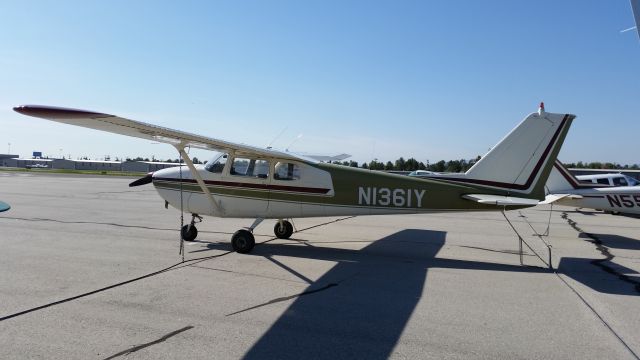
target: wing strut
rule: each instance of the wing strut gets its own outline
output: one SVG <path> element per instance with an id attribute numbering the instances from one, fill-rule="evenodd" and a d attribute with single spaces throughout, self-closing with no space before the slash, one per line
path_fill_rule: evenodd
<path id="1" fill-rule="evenodd" d="M 224 212 L 222 208 L 219 203 L 215 200 L 213 196 L 205 184 L 204 181 L 198 172 L 190 158 L 184 149 L 185 145 L 182 143 L 178 145 L 174 145 L 184 160 L 198 184 L 209 199 L 215 210 L 215 213 L 222 215 Z"/>

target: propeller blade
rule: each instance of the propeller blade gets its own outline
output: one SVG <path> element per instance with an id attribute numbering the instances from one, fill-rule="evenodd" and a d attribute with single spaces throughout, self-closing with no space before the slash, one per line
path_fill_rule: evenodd
<path id="1" fill-rule="evenodd" d="M 147 184 L 152 182 L 152 177 L 153 173 L 151 172 L 145 176 L 139 179 L 134 181 L 129 184 L 129 187 L 133 187 Z"/>

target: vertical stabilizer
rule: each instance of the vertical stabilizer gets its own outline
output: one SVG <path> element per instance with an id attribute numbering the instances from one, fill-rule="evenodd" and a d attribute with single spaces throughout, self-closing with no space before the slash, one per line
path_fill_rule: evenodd
<path id="1" fill-rule="evenodd" d="M 539 112 L 530 114 L 471 168 L 465 174 L 463 182 L 478 184 L 500 189 L 540 199 L 544 198 L 544 187 L 571 124 L 576 115 L 551 113 L 545 112 L 542 103 Z"/>

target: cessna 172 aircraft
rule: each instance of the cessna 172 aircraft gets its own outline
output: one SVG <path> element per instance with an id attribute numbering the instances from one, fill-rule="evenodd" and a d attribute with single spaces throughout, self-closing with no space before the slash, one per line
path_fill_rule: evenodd
<path id="1" fill-rule="evenodd" d="M 0 212 L 2 212 L 6 211 L 10 209 L 10 206 L 8 204 L 1 201 L 0 202 Z"/>
<path id="2" fill-rule="evenodd" d="M 79 126 L 171 144 L 179 151 L 189 171 L 182 166 L 160 170 L 134 182 L 130 186 L 152 183 L 166 203 L 193 215 L 191 223 L 183 227 L 181 232 L 183 240 L 193 240 L 197 237 L 196 220 L 201 220 L 200 215 L 257 219 L 250 227 L 236 231 L 231 240 L 233 250 L 242 253 L 249 253 L 255 245 L 253 230 L 264 218 L 278 219 L 273 231 L 278 238 L 289 238 L 293 232 L 293 226 L 287 219 L 303 217 L 397 214 L 460 211 L 499 211 L 534 206 L 545 197 L 544 185 L 575 115 L 546 113 L 542 104 L 539 111 L 529 115 L 466 173 L 442 179 L 422 179 L 325 163 L 292 153 L 254 147 L 169 129 L 108 114 L 73 109 L 33 105 L 14 107 L 15 111 L 27 115 Z M 217 151 L 216 156 L 205 165 L 194 165 L 184 149 L 190 147 Z"/>
<path id="3" fill-rule="evenodd" d="M 612 186 L 581 182 L 566 169 L 560 161 L 556 160 L 546 185 L 548 193 L 543 204 L 557 203 L 563 205 L 586 208 L 598 209 L 614 213 L 621 213 L 640 214 L 640 185 L 636 186 Z"/>

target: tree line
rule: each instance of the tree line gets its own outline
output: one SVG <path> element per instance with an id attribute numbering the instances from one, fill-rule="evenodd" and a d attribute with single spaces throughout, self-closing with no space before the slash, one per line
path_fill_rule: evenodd
<path id="1" fill-rule="evenodd" d="M 152 159 L 139 157 L 133 158 L 128 157 L 127 156 L 126 161 L 136 161 L 155 162 L 178 163 L 182 162 L 183 164 L 185 160 L 177 159 L 167 159 L 163 161 L 164 160 L 157 159 L 154 157 L 150 158 Z M 202 164 L 204 163 L 197 158 L 198 157 L 194 157 L 191 159 L 194 164 Z M 116 160 L 118 160 L 117 157 Z"/>
<path id="2" fill-rule="evenodd" d="M 435 163 L 423 163 L 413 158 L 405 159 L 401 157 L 394 162 L 388 161 L 386 163 L 376 160 L 360 163 L 354 161 L 332 162 L 336 164 L 353 167 L 359 167 L 365 169 L 391 171 L 407 171 L 424 170 L 438 172 L 465 172 L 475 164 L 481 157 L 479 156 L 473 159 L 448 160 L 450 161 L 441 160 Z M 564 163 L 565 167 L 570 168 L 593 169 L 617 169 L 640 170 L 640 164 L 622 165 L 618 163 L 604 162 L 584 162 L 580 161 L 576 163 Z"/>
<path id="3" fill-rule="evenodd" d="M 401 157 L 393 162 L 391 161 L 383 162 L 376 159 L 368 162 L 359 163 L 353 160 L 340 162 L 338 161 L 331 162 L 334 164 L 373 170 L 394 171 L 407 171 L 424 170 L 438 172 L 465 172 L 475 164 L 481 157 L 479 155 L 474 159 L 446 160 L 441 160 L 435 163 L 426 163 L 419 161 L 414 158 L 405 159 Z M 579 161 L 576 163 L 564 163 L 565 167 L 569 168 L 592 169 L 611 169 L 640 170 L 640 164 L 624 165 L 612 162 L 587 162 Z M 150 159 L 141 157 L 131 158 L 127 157 L 125 161 L 135 161 L 162 162 L 154 157 Z M 168 159 L 163 161 L 170 163 L 179 163 L 180 159 Z M 192 160 L 194 164 L 204 164 L 195 156 Z M 87 156 L 79 159 L 90 160 Z M 117 157 L 115 161 L 120 161 Z"/>
<path id="4" fill-rule="evenodd" d="M 405 159 L 401 157 L 393 162 L 389 161 L 385 162 L 374 160 L 360 164 L 355 161 L 332 162 L 336 164 L 353 167 L 359 167 L 365 169 L 391 171 L 407 171 L 424 170 L 438 172 L 465 172 L 475 164 L 480 159 L 480 155 L 476 159 L 472 159 L 448 160 L 450 161 L 441 160 L 435 163 L 426 163 L 419 161 L 414 158 Z"/>
<path id="5" fill-rule="evenodd" d="M 618 163 L 604 162 L 590 162 L 588 163 L 580 161 L 576 163 L 564 163 L 565 167 L 570 168 L 593 169 L 621 169 L 636 170 L 640 170 L 640 164 L 636 164 L 628 165 L 629 164 L 622 165 Z"/>

